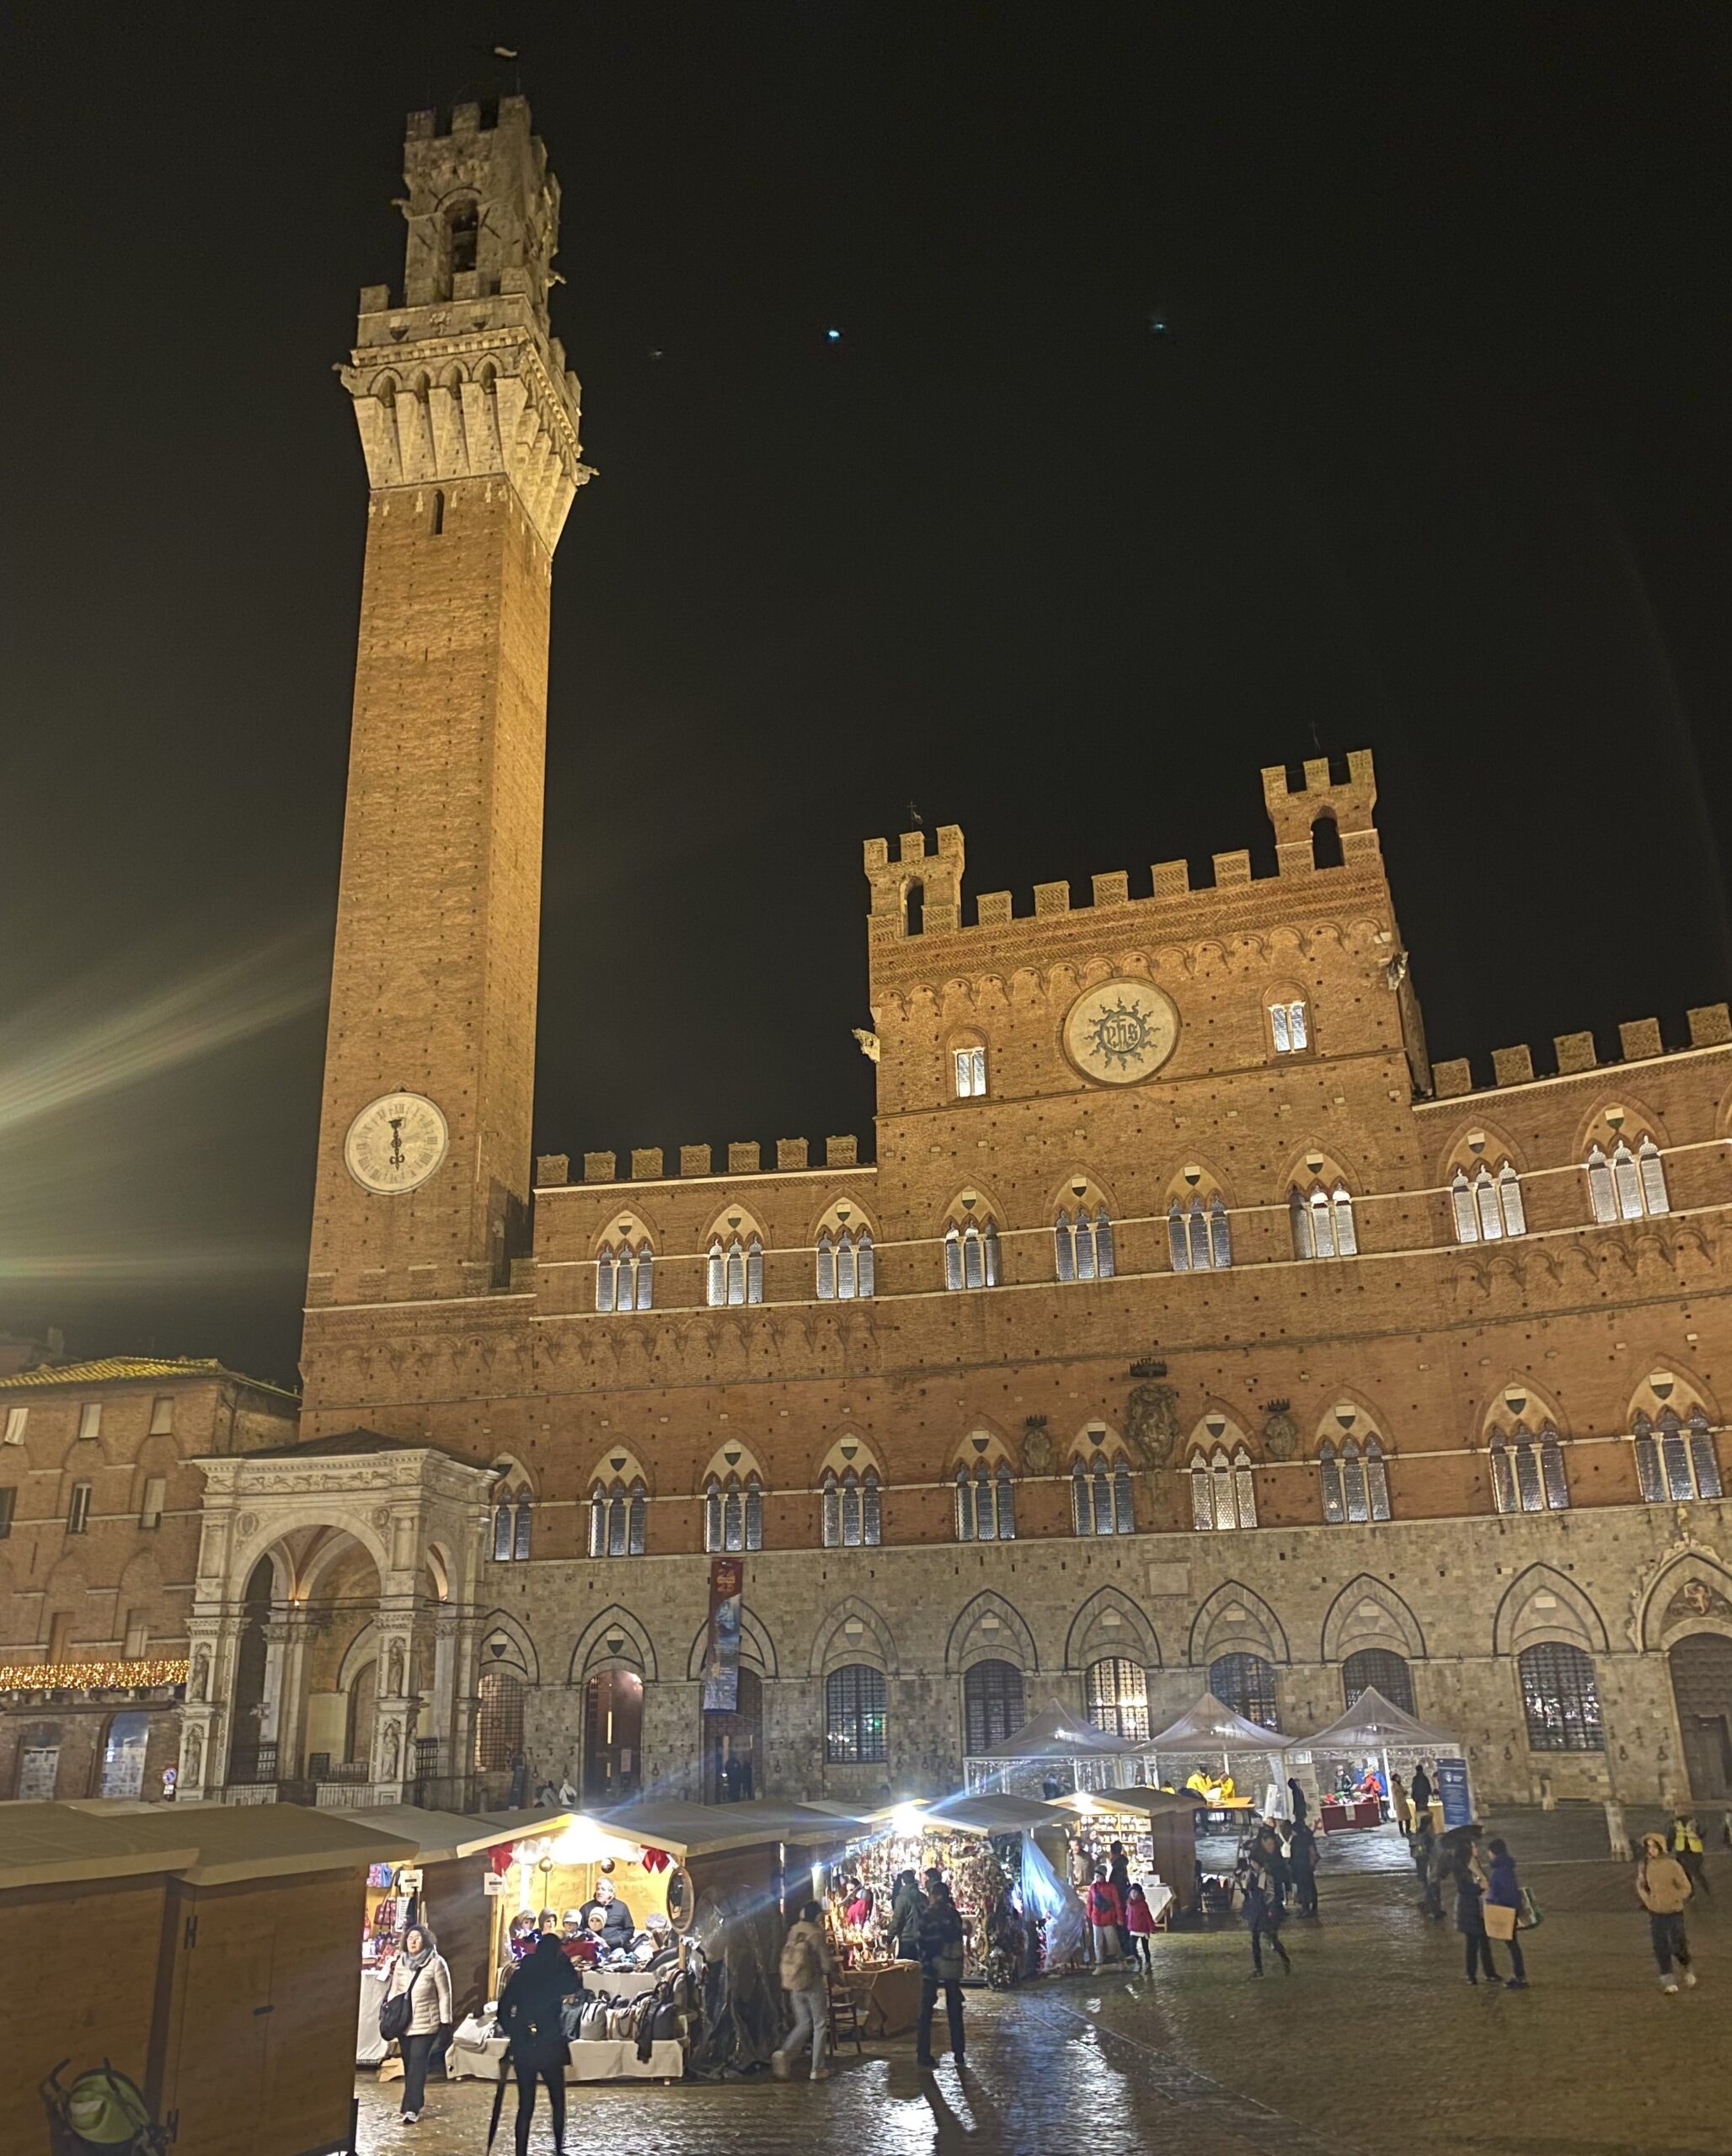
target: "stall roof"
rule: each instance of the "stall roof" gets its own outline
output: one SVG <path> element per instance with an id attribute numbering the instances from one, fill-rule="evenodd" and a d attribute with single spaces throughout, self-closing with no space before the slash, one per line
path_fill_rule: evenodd
<path id="1" fill-rule="evenodd" d="M 1172 1792 L 1139 1785 L 1097 1791 L 1069 1793 L 1053 1801 L 1069 1812 L 1086 1815 L 1094 1812 L 1140 1813 L 1149 1817 L 1195 1813 L 1202 1801 L 1194 1792 Z"/>
<path id="2" fill-rule="evenodd" d="M 188 1804 L 103 1812 L 89 1806 L 51 1802 L 16 1802 L 0 1806 L 0 1889 L 152 1873 L 174 1873 L 200 1886 L 407 1860 L 414 1854 L 414 1843 L 335 1814 L 288 1805 L 241 1806 Z"/>
<path id="3" fill-rule="evenodd" d="M 1197 1702 L 1174 1722 L 1149 1739 L 1144 1749 L 1156 1753 L 1172 1752 L 1202 1756 L 1257 1754 L 1276 1757 L 1291 1748 L 1288 1739 L 1238 1715 L 1207 1689 Z"/>
<path id="4" fill-rule="evenodd" d="M 1459 1739 L 1422 1721 L 1390 1701 L 1373 1688 L 1367 1688 L 1339 1720 L 1311 1737 L 1295 1741 L 1294 1749 L 1320 1750 L 1398 1748 L 1450 1751 L 1459 1749 Z"/>
<path id="5" fill-rule="evenodd" d="M 959 1794 L 928 1806 L 924 1816 L 933 1823 L 982 1834 L 1009 1833 L 1046 1827 L 1068 1828 L 1072 1822 L 1051 1802 L 1006 1793 Z"/>
<path id="6" fill-rule="evenodd" d="M 594 1817 L 594 1823 L 605 1831 L 682 1858 L 774 1843 L 814 1846 L 848 1838 L 852 1830 L 867 1824 L 861 1817 L 784 1801 L 757 1800 L 713 1806 L 677 1800 L 639 1800 Z"/>
<path id="7" fill-rule="evenodd" d="M 1097 1729 L 1087 1720 L 1054 1698 L 1037 1711 L 1017 1732 L 983 1752 L 971 1754 L 973 1758 L 1000 1760 L 1066 1759 L 1082 1755 L 1141 1757 L 1149 1747 Z"/>
<path id="8" fill-rule="evenodd" d="M 410 1806 L 387 1806 L 326 1812 L 323 1816 L 345 1819 L 359 1827 L 372 1827 L 415 1844 L 420 1862 L 431 1864 L 461 1858 L 503 1844 L 561 1831 L 576 1816 L 569 1812 L 484 1815 L 461 1815 Z"/>

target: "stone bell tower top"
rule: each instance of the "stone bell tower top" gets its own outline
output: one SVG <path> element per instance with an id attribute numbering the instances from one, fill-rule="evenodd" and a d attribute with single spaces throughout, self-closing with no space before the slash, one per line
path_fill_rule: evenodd
<path id="1" fill-rule="evenodd" d="M 409 115 L 404 153 L 406 196 L 398 200 L 408 226 L 402 297 L 386 285 L 362 288 L 355 348 L 341 376 L 354 401 L 371 483 L 375 491 L 475 478 L 508 478 L 549 553 L 557 544 L 574 493 L 592 473 L 582 462 L 579 436 L 580 387 L 549 326 L 548 302 L 558 241 L 559 191 L 523 98 L 505 98 L 489 126 L 478 104 L 456 105 L 449 133 L 438 134 L 433 112 Z"/>

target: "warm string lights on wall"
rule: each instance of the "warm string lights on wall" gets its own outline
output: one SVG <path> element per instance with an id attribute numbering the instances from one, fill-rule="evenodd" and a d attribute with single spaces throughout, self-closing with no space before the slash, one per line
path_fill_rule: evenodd
<path id="1" fill-rule="evenodd" d="M 189 1659 L 184 1658 L 147 1658 L 133 1661 L 88 1661 L 0 1665 L 0 1693 L 40 1693 L 69 1691 L 136 1691 L 184 1686 L 188 1676 Z"/>

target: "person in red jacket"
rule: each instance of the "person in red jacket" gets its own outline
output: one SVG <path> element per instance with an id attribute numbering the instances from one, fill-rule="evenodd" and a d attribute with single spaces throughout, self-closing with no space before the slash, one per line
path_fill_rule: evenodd
<path id="1" fill-rule="evenodd" d="M 1129 1888 L 1125 1903 L 1125 1923 L 1131 1940 L 1134 1957 L 1139 1957 L 1144 1968 L 1152 1973 L 1152 1938 L 1155 1929 L 1154 1918 L 1141 1883 L 1132 1882 Z"/>
<path id="2" fill-rule="evenodd" d="M 1092 1929 L 1096 1966 L 1102 1967 L 1124 1961 L 1123 1950 L 1118 1930 L 1124 1915 L 1117 1889 L 1110 1883 L 1104 1864 L 1097 1864 L 1087 1897 L 1088 1917 Z"/>

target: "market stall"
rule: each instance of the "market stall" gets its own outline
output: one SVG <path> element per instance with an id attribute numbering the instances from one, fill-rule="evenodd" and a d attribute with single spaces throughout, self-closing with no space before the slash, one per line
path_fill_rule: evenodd
<path id="1" fill-rule="evenodd" d="M 430 1924 L 451 1973 L 454 2019 L 460 2024 L 497 1994 L 496 1906 L 503 1865 L 498 1860 L 527 1836 L 552 1834 L 569 1823 L 571 1814 L 556 1812 L 475 1817 L 440 1812 L 408 1805 L 328 1813 L 396 1836 L 413 1847 L 406 1862 L 377 1864 L 369 1868 L 361 1945 L 362 1975 L 356 2045 L 356 2064 L 376 2067 L 390 2049 L 378 2032 L 379 2014 L 406 1930 L 415 1924 Z"/>
<path id="2" fill-rule="evenodd" d="M 1147 1744 L 1105 1732 L 1053 1699 L 1008 1737 L 965 1760 L 965 1776 L 970 1794 L 993 1790 L 1051 1801 L 1072 1790 L 1098 1790 L 1152 1778 L 1145 1772 L 1151 1748 Z"/>
<path id="3" fill-rule="evenodd" d="M 1409 1786 L 1419 1762 L 1435 1764 L 1433 1784 L 1463 1792 L 1458 1809 L 1467 1812 L 1465 1755 L 1459 1740 L 1398 1707 L 1373 1688 L 1367 1688 L 1335 1722 L 1312 1736 L 1294 1741 L 1290 1756 L 1296 1767 L 1309 1769 L 1320 1793 L 1320 1821 L 1324 1832 L 1378 1825 L 1385 1816 L 1383 1798 L 1391 1787 L 1392 1769 Z M 1441 1832 L 1446 1825 L 1446 1806 L 1441 1796 L 1431 1806 L 1435 1826 Z M 1335 1778 L 1325 1786 L 1324 1772 L 1334 1769 Z M 1381 1773 L 1381 1790 L 1372 1778 Z"/>
<path id="4" fill-rule="evenodd" d="M 1161 1772 L 1152 1779 L 1184 1783 L 1202 1798 L 1211 1824 L 1217 1821 L 1229 1832 L 1234 1826 L 1232 1814 L 1250 1812 L 1270 1787 L 1279 1790 L 1285 1776 L 1288 1741 L 1278 1733 L 1240 1716 L 1206 1689 L 1189 1710 L 1149 1740 L 1148 1749 L 1154 1756 Z M 1248 1773 L 1255 1777 L 1252 1794 L 1242 1791 L 1239 1781 Z"/>
<path id="5" fill-rule="evenodd" d="M 1076 1845 L 1087 1865 L 1108 1862 L 1113 1841 L 1125 1846 L 1132 1880 L 1142 1885 L 1157 1924 L 1195 1913 L 1199 1903 L 1195 1825 L 1202 1801 L 1195 1794 L 1132 1785 L 1095 1795 L 1078 1791 L 1057 1801 L 1077 1817 Z"/>

